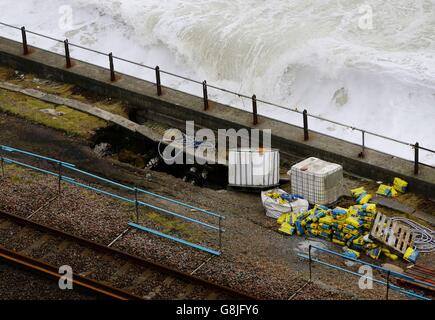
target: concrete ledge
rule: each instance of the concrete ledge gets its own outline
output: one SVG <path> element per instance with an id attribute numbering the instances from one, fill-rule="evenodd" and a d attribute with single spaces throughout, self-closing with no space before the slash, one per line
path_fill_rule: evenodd
<path id="1" fill-rule="evenodd" d="M 158 97 L 153 83 L 123 74 L 117 73 L 119 79 L 115 82 L 110 82 L 110 75 L 107 69 L 76 60 L 72 68 L 66 70 L 64 57 L 60 55 L 43 50 L 32 48 L 32 53 L 26 56 L 22 56 L 22 47 L 20 43 L 0 37 L 0 64 L 28 72 L 32 72 L 56 80 L 75 84 L 100 94 L 124 100 L 141 115 L 152 120 L 164 122 L 173 126 L 175 118 L 181 124 L 186 120 L 194 120 L 196 125 L 216 130 L 220 128 L 252 128 L 252 115 L 248 112 L 210 101 L 210 110 L 204 111 L 202 98 L 164 87 L 162 96 Z M 304 143 L 302 129 L 280 121 L 260 116 L 259 123 L 255 128 L 272 130 L 272 145 L 283 152 L 300 156 L 314 156 L 330 161 L 342 164 L 345 170 L 363 177 L 390 182 L 396 175 L 410 182 L 410 190 L 433 196 L 435 192 L 435 168 L 420 165 L 420 175 L 414 176 L 413 171 L 413 163 L 375 150 L 366 149 L 365 159 L 358 158 L 358 154 L 361 150 L 359 145 L 344 141 L 321 134 L 310 132 L 310 140 Z"/>

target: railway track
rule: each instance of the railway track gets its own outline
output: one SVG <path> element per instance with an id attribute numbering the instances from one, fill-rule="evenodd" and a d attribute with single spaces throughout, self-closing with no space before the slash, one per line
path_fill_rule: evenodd
<path id="1" fill-rule="evenodd" d="M 63 276 L 58 271 L 59 269 L 53 266 L 29 257 L 25 256 L 4 248 L 0 246 L 0 259 L 8 263 L 16 265 L 48 276 L 55 279 L 59 279 Z M 74 285 L 104 296 L 108 298 L 119 300 L 140 300 L 140 297 L 136 296 L 125 291 L 107 285 L 97 281 L 86 278 L 77 274 L 73 274 L 72 277 Z"/>
<path id="2" fill-rule="evenodd" d="M 196 277 L 192 275 L 144 259 L 118 250 L 59 230 L 0 210 L 0 259 L 56 278 L 60 276 L 58 272 L 60 266 L 65 265 L 71 266 L 74 273 L 74 284 L 111 298 L 124 300 L 137 299 L 257 299 L 252 296 Z"/>

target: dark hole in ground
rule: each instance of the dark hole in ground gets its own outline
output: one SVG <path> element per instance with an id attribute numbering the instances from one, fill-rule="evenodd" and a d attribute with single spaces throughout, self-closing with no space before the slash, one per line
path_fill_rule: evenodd
<path id="1" fill-rule="evenodd" d="M 119 161 L 129 164 L 142 169 L 145 168 L 161 172 L 165 172 L 175 177 L 192 183 L 201 186 L 217 190 L 226 188 L 228 171 L 227 167 L 220 165 L 197 165 L 175 164 L 170 165 L 166 164 L 160 156 L 158 151 L 159 145 L 141 135 L 133 133 L 121 127 L 115 126 L 110 126 L 100 129 L 96 132 L 92 139 L 91 146 L 94 151 L 100 154 L 100 156 L 112 155 L 118 158 Z M 160 147 L 162 152 L 162 145 Z"/>

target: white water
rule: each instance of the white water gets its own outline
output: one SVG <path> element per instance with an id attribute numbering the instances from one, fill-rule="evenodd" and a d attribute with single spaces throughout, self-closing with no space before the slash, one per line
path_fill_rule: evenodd
<path id="1" fill-rule="evenodd" d="M 81 0 L 73 1 L 51 0 L 0 0 L 0 21 L 20 26 L 59 38 L 67 38 L 72 42 L 153 66 L 158 65 L 163 69 L 249 95 L 256 94 L 258 98 L 301 109 L 305 108 L 311 113 L 411 143 L 418 141 L 422 146 L 435 150 L 435 0 L 425 0 L 221 0 Z M 310 128 L 359 143 L 362 139 L 359 133 L 310 118 Z M 412 158 L 414 152 L 411 148 L 366 135 L 366 145 L 406 158 Z M 301 125 L 301 116 L 259 104 L 260 113 Z M 163 83 L 198 95 L 202 93 L 200 86 L 167 76 L 162 76 Z M 148 79 L 153 80 L 153 72 L 115 61 L 117 70 Z M 250 101 L 208 90 L 212 97 L 245 109 L 250 109 Z M 362 4 L 369 4 L 373 10 L 373 29 L 360 28 L 360 19 L 366 12 L 359 11 Z M 73 48 L 72 55 L 107 67 L 107 59 Z M 53 50 L 64 51 L 61 45 L 29 35 L 30 42 Z M 65 29 L 64 9 L 63 5 L 70 5 L 72 9 L 72 24 Z M 20 39 L 20 33 L 0 26 L 0 35 Z M 421 151 L 422 162 L 435 164 L 435 155 Z"/>

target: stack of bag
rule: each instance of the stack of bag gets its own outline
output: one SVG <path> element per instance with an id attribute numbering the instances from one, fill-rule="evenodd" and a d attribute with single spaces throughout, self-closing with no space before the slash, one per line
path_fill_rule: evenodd
<path id="1" fill-rule="evenodd" d="M 360 188 L 352 189 L 351 192 L 352 195 L 355 199 L 357 204 L 361 204 L 359 205 L 365 204 L 369 202 L 373 196 L 366 191 L 364 187 L 358 187 Z"/>
<path id="2" fill-rule="evenodd" d="M 395 260 L 399 258 L 387 249 L 382 249 L 380 246 L 369 239 L 369 234 L 376 215 L 376 204 L 366 203 L 362 205 L 354 205 L 348 208 L 337 207 L 333 209 L 320 205 L 315 205 L 312 209 L 305 212 L 283 214 L 277 221 L 281 226 L 279 230 L 286 234 L 292 235 L 296 234 L 301 236 L 304 235 L 321 238 L 343 246 L 344 254 L 355 259 L 360 257 L 361 252 L 374 259 L 378 259 L 382 253 L 391 259 Z"/>
<path id="3" fill-rule="evenodd" d="M 406 191 L 408 186 L 408 182 L 405 181 L 397 177 L 395 177 L 393 182 L 393 186 L 391 186 L 383 184 L 380 185 L 376 193 L 387 197 L 396 197 L 398 194 L 398 192 L 403 193 L 407 192 Z"/>
<path id="4" fill-rule="evenodd" d="M 281 215 L 277 221 L 280 225 L 279 231 L 291 235 L 296 234 L 300 236 L 304 235 L 308 236 L 317 237 L 330 241 L 343 247 L 344 255 L 356 259 L 360 258 L 362 253 L 376 260 L 382 255 L 392 260 L 397 260 L 398 256 L 386 248 L 372 241 L 369 237 L 377 212 L 376 204 L 370 203 L 369 202 L 373 196 L 366 191 L 363 186 L 350 190 L 357 204 L 353 205 L 348 208 L 337 207 L 332 209 L 322 205 L 316 205 L 310 210 L 301 210 L 297 212 L 289 212 Z M 393 197 L 397 196 L 398 192 L 402 193 L 406 192 L 408 183 L 400 178 L 395 178 L 392 186 L 380 184 L 377 194 L 381 194 L 388 197 Z M 407 261 L 414 263 L 418 255 L 418 251 L 412 248 L 408 248 L 403 257 Z"/>

